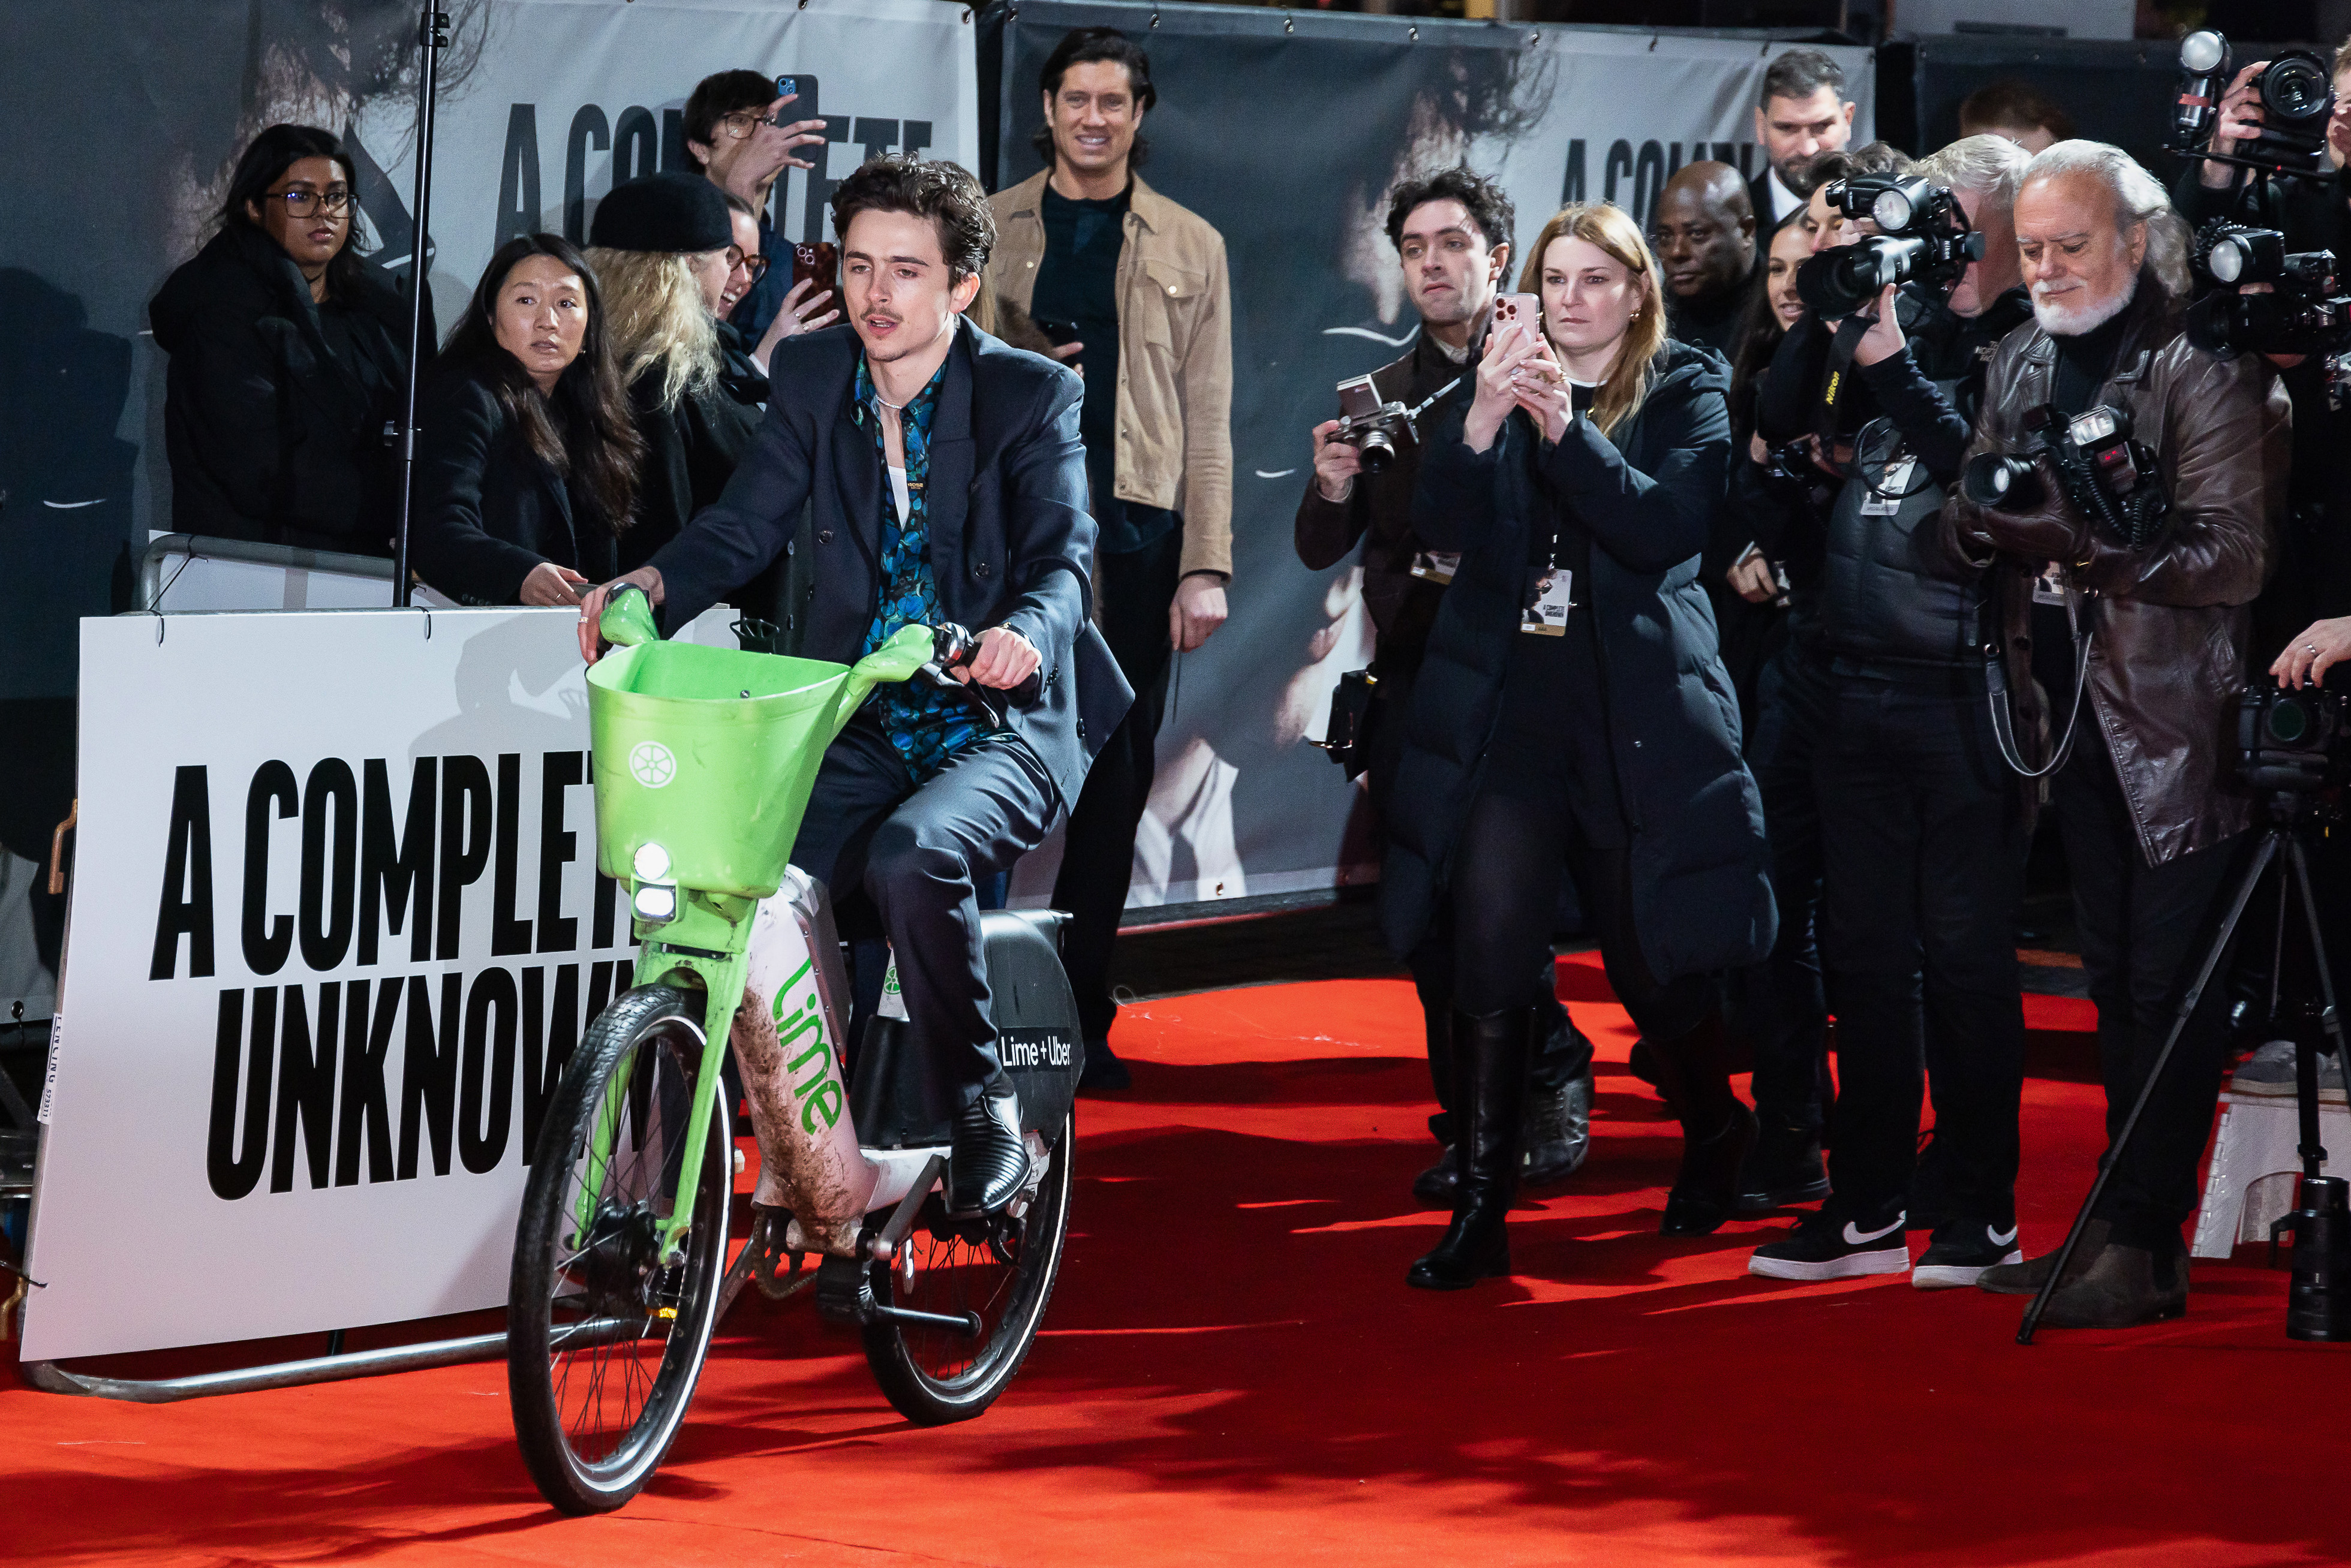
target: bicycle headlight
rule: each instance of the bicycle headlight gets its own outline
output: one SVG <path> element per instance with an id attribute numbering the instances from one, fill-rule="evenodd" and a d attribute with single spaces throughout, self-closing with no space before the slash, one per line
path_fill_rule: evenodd
<path id="1" fill-rule="evenodd" d="M 637 918 L 651 923 L 662 923 L 674 919 L 677 910 L 677 890 L 673 884 L 647 883 L 638 886 L 632 899 L 632 908 Z"/>
<path id="2" fill-rule="evenodd" d="M 636 850 L 632 863 L 637 879 L 645 882 L 659 882 L 667 879 L 671 867 L 671 861 L 665 848 L 649 840 Z"/>

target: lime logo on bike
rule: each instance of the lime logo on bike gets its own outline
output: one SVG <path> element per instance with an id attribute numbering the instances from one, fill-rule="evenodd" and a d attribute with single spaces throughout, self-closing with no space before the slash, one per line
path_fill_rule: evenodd
<path id="1" fill-rule="evenodd" d="M 640 785 L 650 789 L 663 788 L 674 779 L 676 771 L 675 758 L 667 747 L 656 741 L 644 741 L 635 746 L 630 753 L 629 767 L 632 775 Z"/>
<path id="2" fill-rule="evenodd" d="M 905 1021 L 908 1017 L 893 951 L 886 969 L 877 1010 L 879 1018 Z"/>
<path id="3" fill-rule="evenodd" d="M 804 958 L 799 967 L 778 988 L 772 1009 L 778 1027 L 779 1050 L 785 1050 L 803 1032 L 813 1036 L 806 1050 L 788 1065 L 788 1074 L 797 1075 L 808 1069 L 808 1075 L 792 1084 L 792 1091 L 800 1106 L 803 1129 L 813 1135 L 820 1117 L 827 1128 L 836 1125 L 845 1108 L 846 1091 L 840 1073 L 838 1059 L 827 1039 L 819 998 L 813 990 L 788 1014 L 789 993 L 813 972 L 813 959 Z"/>

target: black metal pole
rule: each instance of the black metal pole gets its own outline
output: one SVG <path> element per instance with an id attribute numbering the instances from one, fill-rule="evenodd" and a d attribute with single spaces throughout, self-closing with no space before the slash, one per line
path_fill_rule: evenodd
<path id="1" fill-rule="evenodd" d="M 420 25 L 421 66 L 413 204 L 413 245 L 410 259 L 412 291 L 407 370 L 403 412 L 398 431 L 400 492 L 393 559 L 394 572 L 393 606 L 410 606 L 409 542 L 414 465 L 417 397 L 422 355 L 426 342 L 424 319 L 429 219 L 439 59 L 448 42 L 449 17 L 428 0 Z"/>
<path id="2" fill-rule="evenodd" d="M 2030 1345 L 2044 1310 L 2061 1282 L 2083 1235 L 2169 1062 L 2266 869 L 2291 840 L 2289 830 L 2283 824 L 2272 827 L 2262 838 L 2232 897 L 2231 904 L 2194 979 L 2179 1005 L 2177 1019 L 2097 1172 L 2091 1188 L 2053 1262 L 2052 1270 L 2026 1310 L 2015 1343 Z"/>

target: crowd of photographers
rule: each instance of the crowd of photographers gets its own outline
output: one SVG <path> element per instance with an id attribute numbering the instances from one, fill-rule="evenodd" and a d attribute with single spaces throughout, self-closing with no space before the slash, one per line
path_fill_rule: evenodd
<path id="1" fill-rule="evenodd" d="M 2025 1034 L 2016 940 L 2035 821 L 2054 812 L 2097 1022 L 2110 1133 L 2147 1103 L 2043 1322 L 2120 1327 L 2179 1314 L 2189 1287 L 2181 1229 L 2231 1042 L 2226 983 L 2202 992 L 2165 1073 L 2153 1071 L 2218 929 L 2262 797 L 2325 769 L 2314 740 L 2249 781 L 2234 744 L 2250 680 L 2300 691 L 2351 653 L 2351 515 L 2334 355 L 2351 342 L 2328 257 L 2344 250 L 2351 123 L 2314 58 L 2245 68 L 2191 43 L 2180 134 L 2202 152 L 2171 193 L 2118 148 L 2072 138 L 2063 108 L 2013 85 L 1970 99 L 1959 140 L 1922 159 L 1850 141 L 1855 108 L 1830 56 L 1797 48 L 1772 62 L 1754 113 L 1763 172 L 1698 162 L 1675 172 L 1642 228 L 1604 203 L 1563 208 L 1526 246 L 1500 186 L 1464 165 L 1401 180 L 1384 225 L 1421 329 L 1402 359 L 1340 387 L 1340 417 L 1316 426 L 1296 550 L 1315 570 L 1359 550 L 1377 659 L 1343 685 L 1332 737 L 1385 824 L 1383 924 L 1411 967 L 1425 1015 L 1441 1155 L 1415 1186 L 1453 1218 L 1410 1282 L 1457 1290 L 1510 1269 L 1505 1217 L 1519 1186 L 1573 1176 L 1588 1147 L 1593 1052 L 1554 996 L 1551 934 L 1570 891 L 1684 1136 L 1662 1229 L 1701 1236 L 1738 1216 L 1820 1202 L 1751 1256 L 1755 1274 L 1805 1281 L 1906 1271 L 1919 1287 L 2037 1291 L 2053 1260 L 2022 1257 L 2014 1203 Z M 893 287 L 974 321 L 1084 373 L 1066 412 L 1082 448 L 1090 541 L 1064 542 L 1134 706 L 1088 742 L 1083 789 L 1039 792 L 1023 848 L 1067 807 L 1070 843 L 1058 887 L 1093 1089 L 1118 1087 L 1108 972 L 1172 658 L 1218 629 L 1230 570 L 1230 311 L 1222 239 L 1134 174 L 1155 93 L 1144 51 L 1110 29 L 1080 29 L 1043 68 L 1042 172 L 987 201 L 952 166 L 883 158 L 845 183 L 836 213 L 914 214 L 935 228 L 936 279 L 861 282 L 854 350 L 780 350 L 835 320 L 832 246 L 784 246 L 764 216 L 773 184 L 823 127 L 788 120 L 790 80 L 725 71 L 695 89 L 684 126 L 697 169 L 631 181 L 600 202 L 584 247 L 542 234 L 501 247 L 424 380 L 411 542 L 422 579 L 463 601 L 596 607 L 600 582 L 679 576 L 749 502 L 753 448 L 832 368 L 852 424 L 872 413 L 895 498 L 874 497 L 880 549 L 920 606 L 942 604 L 923 487 L 940 382 L 898 388 L 878 347 L 906 320 Z M 382 422 L 406 373 L 405 301 L 350 245 L 354 164 L 326 132 L 277 126 L 256 140 L 231 181 L 219 236 L 158 296 L 176 521 L 186 530 L 366 551 L 387 538 Z M 796 652 L 839 611 L 816 601 L 834 528 L 796 501 L 695 583 L 735 606 L 747 646 Z M 875 765 L 916 792 L 971 737 L 937 715 L 881 718 Z M 985 997 L 941 970 L 933 1031 L 987 1034 Z M 1009 859 L 974 853 L 962 911 Z M 1019 376 L 971 331 L 973 376 Z"/>
<path id="2" fill-rule="evenodd" d="M 1564 878 L 1644 1035 L 1634 1060 L 1683 1120 L 1684 1158 L 1661 1228 L 1681 1235 L 1815 1198 L 1821 1206 L 1751 1255 L 1754 1274 L 1802 1281 L 1907 1272 L 1918 1287 L 2038 1292 L 2055 1260 L 2022 1257 L 2014 1206 L 2025 1037 L 2017 949 L 2028 852 L 2041 812 L 2053 812 L 2070 875 L 2114 1137 L 2144 1090 L 2146 1104 L 2042 1322 L 2127 1327 L 2184 1311 L 2194 1177 L 2231 1046 L 2229 969 L 2201 993 L 2160 1076 L 2154 1070 L 2220 931 L 2262 804 L 2328 777 L 2331 708 L 2304 700 L 2301 747 L 2245 767 L 2239 735 L 2351 652 L 2334 354 L 2351 341 L 2331 270 L 2351 208 L 2336 173 L 2351 129 L 2314 58 L 2229 72 L 2221 45 L 2179 132 L 2201 152 L 2173 193 L 2116 147 L 2073 139 L 2062 107 L 2013 85 L 1970 99 L 1960 139 L 1917 162 L 1884 143 L 1849 146 L 1854 108 L 1828 56 L 1797 49 L 1773 62 L 1754 117 L 1771 164 L 1750 183 L 1717 162 L 1683 166 L 1656 199 L 1645 247 L 1569 208 L 1521 255 L 1508 199 L 1467 168 L 1401 184 L 1387 225 L 1423 337 L 1321 428 L 1297 545 L 1309 566 L 1332 562 L 1359 539 L 1380 643 L 1371 681 L 1339 705 L 1392 839 L 1384 889 L 1391 938 L 1414 956 L 1449 1147 L 1423 1189 L 1454 1196 L 1455 1224 L 1411 1282 L 1455 1288 L 1506 1266 L 1501 1214 L 1541 1140 L 1575 1050 L 1508 977 Z M 1646 399 L 1673 400 L 1667 438 L 1607 398 L 1628 362 Z M 1495 364 L 1514 380 L 1498 434 L 1480 423 Z M 1752 1061 L 1751 1110 L 1727 1092 L 1724 1048 Z M 2266 1046 L 2244 1073 L 2290 1083 L 2291 1051 Z M 1641 328 L 1645 307 L 1707 363 Z M 2268 232 L 2190 232 L 2217 217 Z"/>

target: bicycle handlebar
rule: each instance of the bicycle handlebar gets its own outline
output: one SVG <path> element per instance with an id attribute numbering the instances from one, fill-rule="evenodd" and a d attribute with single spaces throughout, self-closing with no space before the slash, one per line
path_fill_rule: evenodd
<path id="1" fill-rule="evenodd" d="M 643 588 L 632 583 L 619 586 L 611 592 L 597 624 L 601 640 L 615 646 L 633 646 L 660 640 L 650 597 Z"/>

